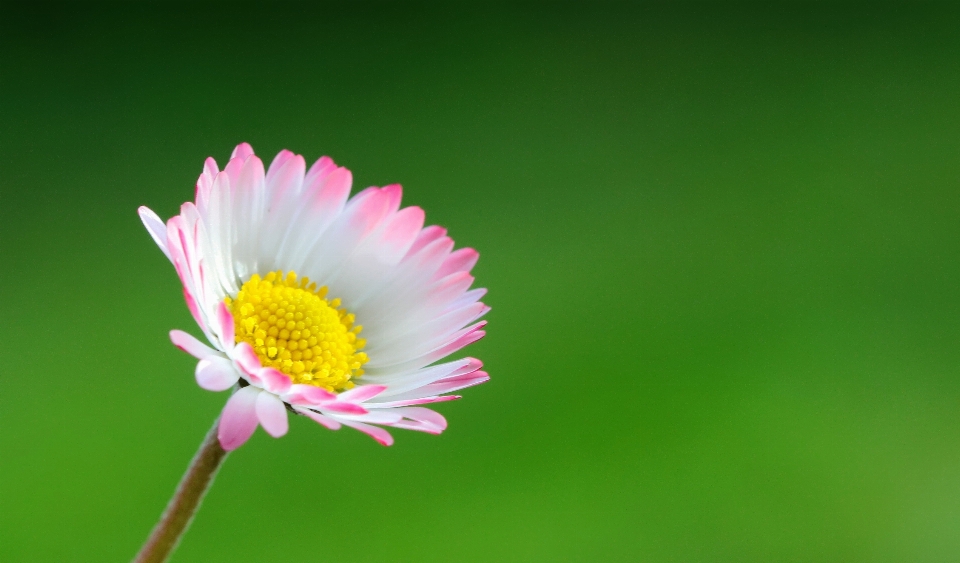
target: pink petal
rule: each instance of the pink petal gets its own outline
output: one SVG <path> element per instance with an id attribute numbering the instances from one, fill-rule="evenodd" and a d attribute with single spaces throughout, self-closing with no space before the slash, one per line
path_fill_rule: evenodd
<path id="1" fill-rule="evenodd" d="M 233 358 L 248 377 L 255 379 L 258 385 L 260 381 L 258 374 L 262 367 L 260 360 L 253 348 L 249 343 L 242 341 L 234 349 L 232 355 Z"/>
<path id="2" fill-rule="evenodd" d="M 234 189 L 236 189 L 237 183 L 240 177 L 245 162 L 245 158 L 233 157 L 224 169 L 224 171 L 230 179 L 229 186 Z"/>
<path id="3" fill-rule="evenodd" d="M 474 282 L 474 278 L 469 272 L 461 271 L 447 275 L 432 285 L 429 291 L 428 297 L 431 303 L 438 304 L 444 306 L 445 310 L 455 310 L 448 307 L 451 305 L 465 293 Z"/>
<path id="4" fill-rule="evenodd" d="M 201 388 L 212 391 L 222 391 L 228 389 L 238 382 L 239 374 L 230 361 L 223 358 L 211 357 L 210 358 L 201 360 L 197 365 L 195 372 L 195 377 L 198 384 Z"/>
<path id="5" fill-rule="evenodd" d="M 255 407 L 257 418 L 264 429 L 267 433 L 276 438 L 280 437 L 286 434 L 288 430 L 288 421 L 286 409 L 283 402 L 274 394 L 267 392 L 261 392 L 257 398 Z"/>
<path id="6" fill-rule="evenodd" d="M 311 385 L 299 384 L 295 384 L 290 387 L 283 399 L 290 404 L 304 404 L 315 405 L 336 400 L 337 395 L 322 388 Z"/>
<path id="7" fill-rule="evenodd" d="M 483 367 L 483 363 L 478 359 L 472 357 L 463 358 L 469 362 L 463 367 L 458 369 L 444 379 L 451 378 L 470 373 L 474 372 Z"/>
<path id="8" fill-rule="evenodd" d="M 325 403 L 316 407 L 319 409 L 336 413 L 351 415 L 360 415 L 365 414 L 369 411 L 363 407 L 355 403 L 341 402 L 337 401 L 335 402 Z"/>
<path id="9" fill-rule="evenodd" d="M 295 156 L 295 154 L 287 149 L 283 149 L 275 156 L 268 169 L 267 175 L 269 178 L 273 178 L 287 161 Z"/>
<path id="10" fill-rule="evenodd" d="M 475 265 L 479 258 L 479 253 L 475 250 L 471 248 L 462 248 L 449 255 L 435 275 L 435 279 L 439 279 L 456 272 L 469 272 Z"/>
<path id="11" fill-rule="evenodd" d="M 486 372 L 478 371 L 471 374 L 463 375 L 453 378 L 438 381 L 389 397 L 390 402 L 368 404 L 372 408 L 383 406 L 404 406 L 397 404 L 405 401 L 426 399 L 454 391 L 457 391 L 487 382 L 490 378 Z M 444 396 L 439 398 L 458 397 L 459 396 Z"/>
<path id="12" fill-rule="evenodd" d="M 381 191 L 375 188 L 368 188 L 353 198 L 349 203 L 354 205 L 345 212 L 353 212 L 349 216 L 349 224 L 357 234 L 364 236 L 374 229 L 388 213 L 389 197 Z"/>
<path id="13" fill-rule="evenodd" d="M 281 394 L 285 393 L 290 389 L 292 382 L 289 376 L 273 368 L 263 368 L 257 372 L 258 377 L 263 383 L 264 388 L 274 394 Z"/>
<path id="14" fill-rule="evenodd" d="M 421 230 L 414 242 L 408 251 L 406 256 L 410 256 L 415 254 L 432 242 L 445 236 L 447 232 L 447 230 L 440 226 L 432 225 Z"/>
<path id="15" fill-rule="evenodd" d="M 352 174 L 347 168 L 336 168 L 325 180 L 313 202 L 316 209 L 325 211 L 322 215 L 317 214 L 323 221 L 327 221 L 342 210 L 348 198 L 352 185 Z"/>
<path id="16" fill-rule="evenodd" d="M 196 358 L 203 360 L 209 357 L 222 357 L 220 353 L 206 345 L 191 335 L 183 331 L 177 330 L 173 330 L 169 332 L 171 341 L 174 345 Z"/>
<path id="17" fill-rule="evenodd" d="M 167 246 L 167 230 L 166 226 L 160 218 L 151 210 L 145 206 L 141 206 L 138 210 L 139 215 L 143 224 L 154 241 L 162 251 L 167 258 L 171 260 L 171 256 Z"/>
<path id="18" fill-rule="evenodd" d="M 219 172 L 219 168 L 214 158 L 209 156 L 204 163 L 203 174 L 207 175 L 211 182 L 216 176 Z"/>
<path id="19" fill-rule="evenodd" d="M 440 414 L 430 409 L 421 407 L 403 407 L 401 408 L 391 409 L 407 418 L 419 422 L 427 426 L 432 427 L 438 431 L 442 431 L 446 429 L 447 425 L 446 419 Z"/>
<path id="20" fill-rule="evenodd" d="M 402 186 L 399 184 L 391 184 L 380 189 L 387 199 L 387 205 L 388 213 L 396 213 L 399 209 L 402 197 Z"/>
<path id="21" fill-rule="evenodd" d="M 235 344 L 235 330 L 233 317 L 225 303 L 221 301 L 218 303 L 216 313 L 217 313 L 218 331 L 221 339 L 221 343 L 225 346 L 229 346 Z"/>
<path id="22" fill-rule="evenodd" d="M 384 262 L 390 264 L 398 263 L 402 257 L 406 254 L 423 226 L 425 214 L 421 208 L 412 205 L 396 213 L 389 218 L 377 249 L 377 256 Z"/>
<path id="23" fill-rule="evenodd" d="M 341 427 L 341 423 L 334 419 L 305 408 L 293 407 L 296 411 L 310 418 L 320 424 L 331 430 L 337 430 Z"/>
<path id="24" fill-rule="evenodd" d="M 231 159 L 236 158 L 245 159 L 249 156 L 255 154 L 250 144 L 244 142 L 237 145 L 233 151 L 231 155 Z"/>
<path id="25" fill-rule="evenodd" d="M 432 425 L 417 421 L 402 420 L 402 421 L 389 425 L 393 428 L 423 432 L 435 435 L 441 434 L 443 430 L 439 429 Z"/>
<path id="26" fill-rule="evenodd" d="M 230 397 L 223 410 L 218 428 L 218 437 L 222 447 L 228 451 L 236 449 L 248 440 L 255 430 L 258 424 L 256 409 L 257 398 L 262 391 L 256 387 L 248 386 L 239 390 Z"/>
<path id="27" fill-rule="evenodd" d="M 345 420 L 341 420 L 342 424 L 349 426 L 367 434 L 375 439 L 379 443 L 385 446 L 389 446 L 393 444 L 393 439 L 389 432 L 382 428 L 358 422 Z"/>
<path id="28" fill-rule="evenodd" d="M 207 327 L 196 300 L 190 291 L 186 286 L 183 286 L 184 299 L 189 311 L 197 323 L 202 329 L 206 330 Z"/>
<path id="29" fill-rule="evenodd" d="M 385 385 L 361 385 L 337 395 L 338 401 L 347 402 L 362 402 L 378 395 L 387 388 Z"/>
<path id="30" fill-rule="evenodd" d="M 487 324 L 486 321 L 482 321 L 466 329 L 466 333 L 456 339 L 448 344 L 437 349 L 429 353 L 428 356 L 438 359 L 446 356 L 458 350 L 483 338 L 486 333 L 481 329 Z"/>
<path id="31" fill-rule="evenodd" d="M 329 156 L 324 156 L 319 159 L 310 167 L 306 173 L 304 181 L 304 186 L 311 186 L 314 182 L 323 181 L 337 168 L 333 160 Z"/>
<path id="32" fill-rule="evenodd" d="M 270 199 L 269 204 L 273 206 L 286 195 L 298 192 L 301 188 L 305 172 L 305 162 L 302 156 L 293 154 L 289 151 L 283 150 L 275 159 L 268 170 L 265 180 L 267 192 Z"/>

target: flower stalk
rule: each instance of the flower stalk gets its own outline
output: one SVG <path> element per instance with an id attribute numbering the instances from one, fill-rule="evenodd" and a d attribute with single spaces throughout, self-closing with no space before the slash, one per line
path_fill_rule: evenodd
<path id="1" fill-rule="evenodd" d="M 217 419 L 195 455 L 158 523 L 132 563 L 162 563 L 166 561 L 179 543 L 180 539 L 189 526 L 205 494 L 211 485 L 218 470 L 228 453 L 220 444 L 217 434 L 219 419 Z"/>

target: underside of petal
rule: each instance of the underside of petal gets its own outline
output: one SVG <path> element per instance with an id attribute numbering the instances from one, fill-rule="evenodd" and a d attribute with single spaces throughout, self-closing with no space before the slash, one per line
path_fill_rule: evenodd
<path id="1" fill-rule="evenodd" d="M 257 398 L 255 408 L 258 419 L 261 425 L 267 433 L 276 438 L 280 437 L 286 434 L 288 430 L 288 421 L 286 409 L 282 401 L 274 394 L 267 392 L 261 392 Z"/>
<path id="2" fill-rule="evenodd" d="M 238 448 L 248 440 L 255 430 L 258 424 L 258 418 L 256 410 L 256 404 L 258 396 L 262 391 L 258 388 L 250 386 L 241 389 L 232 395 L 227 402 L 222 413 L 218 429 L 218 438 L 223 448 L 228 451 Z"/>
<path id="3" fill-rule="evenodd" d="M 211 357 L 198 362 L 195 372 L 196 381 L 201 388 L 212 391 L 224 391 L 236 384 L 239 378 L 239 374 L 230 361 L 224 358 Z"/>

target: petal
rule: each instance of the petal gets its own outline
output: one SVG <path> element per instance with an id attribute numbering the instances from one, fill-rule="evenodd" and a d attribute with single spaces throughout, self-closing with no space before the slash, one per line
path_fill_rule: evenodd
<path id="1" fill-rule="evenodd" d="M 483 363 L 473 358 L 466 358 L 415 370 L 409 373 L 377 375 L 365 375 L 364 379 L 371 382 L 388 385 L 388 389 L 380 395 L 375 403 L 383 400 L 387 397 L 391 397 L 390 400 L 394 400 L 392 396 L 422 387 L 435 382 L 467 373 L 471 373 L 481 368 Z"/>
<path id="2" fill-rule="evenodd" d="M 407 418 L 413 420 L 434 428 L 439 431 L 444 431 L 447 427 L 447 420 L 439 413 L 430 409 L 421 407 L 405 407 L 401 408 L 391 409 Z"/>
<path id="3" fill-rule="evenodd" d="M 403 209 L 396 213 L 388 219 L 384 227 L 383 234 L 377 244 L 376 253 L 379 260 L 387 264 L 397 264 L 408 251 L 421 229 L 425 218 L 425 213 L 421 208 L 414 206 Z"/>
<path id="4" fill-rule="evenodd" d="M 222 391 L 228 389 L 238 382 L 239 374 L 230 361 L 224 358 L 210 357 L 211 358 L 201 360 L 197 365 L 195 372 L 195 376 L 198 384 L 201 388 L 212 391 Z"/>
<path id="5" fill-rule="evenodd" d="M 255 407 L 257 418 L 264 429 L 267 433 L 276 438 L 280 437 L 286 434 L 288 430 L 288 425 L 287 412 L 283 402 L 274 394 L 267 392 L 261 392 L 257 398 Z"/>
<path id="6" fill-rule="evenodd" d="M 457 272 L 469 272 L 475 265 L 479 258 L 479 253 L 475 250 L 471 248 L 462 248 L 449 255 L 435 275 L 436 280 Z"/>
<path id="7" fill-rule="evenodd" d="M 259 376 L 257 375 L 262 368 L 262 365 L 258 356 L 250 344 L 244 341 L 236 345 L 231 355 L 247 376 L 254 379 L 259 383 Z"/>
<path id="8" fill-rule="evenodd" d="M 322 388 L 311 385 L 299 384 L 293 384 L 283 397 L 284 401 L 293 404 L 300 404 L 317 405 L 323 403 L 337 400 L 337 395 Z"/>
<path id="9" fill-rule="evenodd" d="M 239 390 L 230 397 L 223 410 L 218 428 L 218 437 L 222 447 L 228 451 L 236 449 L 248 440 L 255 430 L 258 424 L 256 409 L 257 398 L 262 391 L 256 387 L 248 386 Z"/>
<path id="10" fill-rule="evenodd" d="M 233 317 L 225 303 L 221 301 L 217 306 L 217 320 L 219 325 L 218 332 L 221 342 L 225 346 L 232 346 L 235 342 L 235 330 Z"/>
<path id="11" fill-rule="evenodd" d="M 338 414 L 357 415 L 365 414 L 369 411 L 360 405 L 355 403 L 343 402 L 336 401 L 336 402 L 325 403 L 316 407 L 318 409 L 327 412 L 327 411 Z"/>
<path id="12" fill-rule="evenodd" d="M 372 426 L 364 423 L 341 419 L 340 422 L 347 426 L 349 426 L 367 434 L 375 439 L 379 443 L 385 446 L 389 446 L 393 444 L 393 439 L 389 432 L 382 428 L 376 426 Z"/>
<path id="13" fill-rule="evenodd" d="M 233 151 L 231 155 L 231 159 L 235 158 L 239 158 L 244 159 L 254 154 L 254 152 L 250 144 L 244 142 L 237 145 Z"/>
<path id="14" fill-rule="evenodd" d="M 265 389 L 275 394 L 282 394 L 288 392 L 292 383 L 290 377 L 276 369 L 267 367 L 269 368 L 263 368 L 257 372 L 257 375 L 262 382 Z"/>
<path id="15" fill-rule="evenodd" d="M 334 419 L 306 408 L 302 408 L 294 407 L 296 411 L 310 418 L 320 424 L 331 430 L 337 430 L 341 427 L 341 423 Z"/>
<path id="16" fill-rule="evenodd" d="M 377 409 L 379 410 L 369 412 L 363 415 L 337 415 L 337 418 L 342 421 L 346 420 L 371 424 L 389 425 L 403 421 L 403 415 L 398 411 L 401 409 Z"/>
<path id="17" fill-rule="evenodd" d="M 145 206 L 141 206 L 138 210 L 141 220 L 151 236 L 167 258 L 171 260 L 171 256 L 167 246 L 167 230 L 166 226 L 160 218 L 151 210 Z"/>
<path id="18" fill-rule="evenodd" d="M 430 396 L 418 398 L 392 401 L 382 403 L 368 404 L 372 412 L 380 408 L 391 408 L 411 406 L 444 402 L 461 399 L 462 397 L 458 395 L 447 395 L 443 396 Z"/>
<path id="19" fill-rule="evenodd" d="M 196 358 L 203 360 L 212 357 L 224 357 L 219 352 L 208 346 L 186 332 L 179 330 L 173 330 L 169 332 L 171 341 L 174 345 Z"/>
<path id="20" fill-rule="evenodd" d="M 402 393 L 389 397 L 393 401 L 400 401 L 413 400 L 432 397 L 474 386 L 487 382 L 490 378 L 486 372 L 481 371 L 477 371 L 473 373 L 445 379 Z M 380 404 L 369 404 L 370 409 L 380 406 Z"/>
<path id="21" fill-rule="evenodd" d="M 432 242 L 445 236 L 447 232 L 447 230 L 439 226 L 434 225 L 423 228 L 420 232 L 412 245 L 408 251 L 407 256 L 410 256 L 415 254 Z"/>
<path id="22" fill-rule="evenodd" d="M 361 385 L 349 390 L 341 393 L 337 397 L 338 401 L 347 402 L 354 402 L 359 403 L 376 396 L 382 392 L 387 388 L 385 385 Z"/>
<path id="23" fill-rule="evenodd" d="M 390 184 L 380 189 L 388 199 L 388 205 L 389 213 L 396 213 L 399 209 L 402 197 L 402 186 L 399 184 Z"/>

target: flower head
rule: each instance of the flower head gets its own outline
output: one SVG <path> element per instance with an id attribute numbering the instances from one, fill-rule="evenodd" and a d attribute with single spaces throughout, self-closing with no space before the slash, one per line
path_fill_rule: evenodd
<path id="1" fill-rule="evenodd" d="M 141 206 L 139 215 L 154 240 L 172 262 L 182 282 L 186 304 L 210 345 L 178 329 L 171 332 L 172 343 L 199 359 L 195 373 L 199 386 L 211 391 L 236 390 L 225 403 L 217 434 L 224 449 L 232 450 L 243 444 L 259 426 L 276 438 L 288 432 L 287 412 L 303 415 L 334 431 L 345 424 L 368 434 L 386 446 L 393 438 L 382 426 L 440 433 L 447 427 L 443 416 L 421 405 L 460 398 L 448 393 L 489 380 L 480 361 L 472 358 L 436 363 L 485 335 L 481 318 L 489 309 L 480 301 L 486 289 L 469 289 L 475 279 L 469 274 L 479 255 L 472 248 L 453 250 L 454 244 L 441 226 L 424 226 L 424 213 L 419 207 L 400 208 L 401 186 L 370 187 L 348 199 L 352 183 L 351 172 L 323 156 L 307 171 L 303 157 L 284 150 L 277 155 L 267 171 L 247 143 L 237 146 L 223 171 L 208 157 L 196 187 L 196 201 L 183 204 L 179 213 L 164 224 L 152 210 Z"/>

